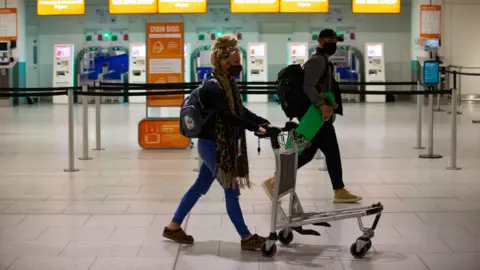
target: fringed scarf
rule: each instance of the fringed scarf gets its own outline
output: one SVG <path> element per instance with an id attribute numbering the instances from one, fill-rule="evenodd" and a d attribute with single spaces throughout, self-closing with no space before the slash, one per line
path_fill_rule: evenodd
<path id="1" fill-rule="evenodd" d="M 250 188 L 251 184 L 249 177 L 249 168 L 247 152 L 245 130 L 240 128 L 220 117 L 217 117 L 217 121 L 215 133 L 216 135 L 216 165 L 218 177 L 221 184 L 224 188 Z M 244 115 L 242 102 L 235 78 L 228 75 L 226 71 L 215 69 L 212 75 L 219 83 L 225 94 L 228 104 L 231 113 L 241 117 Z"/>

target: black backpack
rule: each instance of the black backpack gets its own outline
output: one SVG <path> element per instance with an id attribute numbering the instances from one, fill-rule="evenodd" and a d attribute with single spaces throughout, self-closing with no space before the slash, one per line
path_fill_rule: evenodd
<path id="1" fill-rule="evenodd" d="M 307 96 L 303 91 L 304 71 L 302 66 L 298 64 L 293 64 L 284 68 L 278 73 L 277 78 L 277 87 L 276 92 L 281 105 L 282 109 L 287 117 L 291 119 L 298 117 L 301 117 L 305 109 L 308 108 L 310 102 Z"/>
<path id="2" fill-rule="evenodd" d="M 185 98 L 180 107 L 180 133 L 184 136 L 188 138 L 197 138 L 201 131 L 204 125 L 215 112 L 209 112 L 204 109 L 204 106 L 200 98 L 200 92 L 205 86 L 206 80 L 200 86 L 193 90 L 189 96 Z M 211 80 L 217 83 L 216 79 L 209 79 Z"/>
<path id="3" fill-rule="evenodd" d="M 304 70 L 300 64 L 292 64 L 282 69 L 277 76 L 277 87 L 276 92 L 282 108 L 286 116 L 290 119 L 302 117 L 303 115 L 308 109 L 311 104 L 310 100 L 303 90 Z M 323 80 L 328 73 L 325 72 L 320 80 Z M 317 57 L 317 55 L 313 55 L 312 57 Z"/>

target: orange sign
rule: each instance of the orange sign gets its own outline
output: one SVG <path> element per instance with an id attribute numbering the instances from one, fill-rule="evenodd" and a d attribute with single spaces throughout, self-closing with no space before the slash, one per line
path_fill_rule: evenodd
<path id="1" fill-rule="evenodd" d="M 280 0 L 280 12 L 283 13 L 329 13 L 329 0 Z"/>
<path id="2" fill-rule="evenodd" d="M 425 39 L 441 39 L 441 5 L 420 5 L 420 38 Z"/>
<path id="3" fill-rule="evenodd" d="M 158 0 L 158 13 L 170 14 L 175 13 L 206 13 L 207 9 L 206 0 Z"/>
<path id="4" fill-rule="evenodd" d="M 157 0 L 109 0 L 109 14 L 148 14 L 157 13 L 157 4 L 158 6 Z"/>
<path id="5" fill-rule="evenodd" d="M 84 0 L 37 0 L 37 15 L 41 16 L 44 15 L 85 15 L 85 4 Z"/>
<path id="6" fill-rule="evenodd" d="M 18 30 L 17 25 L 17 9 L 15 8 L 1 8 L 0 11 L 0 40 L 17 40 L 17 35 L 18 37 L 17 30 Z"/>
<path id="7" fill-rule="evenodd" d="M 352 0 L 352 13 L 360 13 L 383 14 L 392 14 L 390 13 L 396 14 L 400 13 L 401 8 L 400 1 L 402 0 Z"/>
<path id="8" fill-rule="evenodd" d="M 180 134 L 179 125 L 179 119 L 143 119 L 139 124 L 139 139 L 138 137 L 139 146 L 145 149 L 163 149 L 186 148 L 190 145 L 190 139 L 187 138 Z"/>
<path id="9" fill-rule="evenodd" d="M 278 13 L 280 10 L 279 0 L 231 0 L 231 6 L 230 4 L 231 13 Z"/>
<path id="10" fill-rule="evenodd" d="M 147 43 L 147 83 L 157 84 L 160 83 L 184 83 L 184 40 L 183 23 L 174 23 L 147 23 L 146 37 Z M 176 95 L 147 96 L 147 106 L 151 107 L 170 106 L 180 106 L 184 99 L 184 94 Z M 169 89 L 168 91 L 182 91 L 185 89 Z M 149 90 L 152 91 L 163 91 L 161 90 Z"/>

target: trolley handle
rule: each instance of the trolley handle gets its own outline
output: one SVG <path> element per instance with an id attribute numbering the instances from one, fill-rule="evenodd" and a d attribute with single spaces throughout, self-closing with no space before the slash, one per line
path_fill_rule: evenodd
<path id="1" fill-rule="evenodd" d="M 281 132 L 290 132 L 297 128 L 298 124 L 294 122 L 288 121 L 290 122 L 286 122 L 285 126 L 282 128 L 277 127 L 273 126 L 269 126 L 265 127 L 266 131 L 266 133 L 265 134 L 261 134 L 257 132 L 253 133 L 259 138 L 270 138 L 271 144 L 272 149 L 280 149 L 280 144 L 278 138 Z"/>

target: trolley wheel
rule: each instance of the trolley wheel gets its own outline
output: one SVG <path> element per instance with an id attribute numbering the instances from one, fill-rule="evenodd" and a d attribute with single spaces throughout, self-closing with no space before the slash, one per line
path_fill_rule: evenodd
<path id="1" fill-rule="evenodd" d="M 294 237 L 293 232 L 288 229 L 282 229 L 278 234 L 278 236 L 280 243 L 284 245 L 288 245 L 293 241 Z M 288 232 L 287 236 L 285 236 L 285 230 L 288 230 Z"/>
<path id="2" fill-rule="evenodd" d="M 262 255 L 266 257 L 271 257 L 275 256 L 275 255 L 277 251 L 277 247 L 274 243 L 271 247 L 270 250 L 266 250 L 266 244 L 264 244 L 261 249 Z"/>
<path id="3" fill-rule="evenodd" d="M 371 248 L 372 247 L 372 243 L 370 239 L 363 239 L 359 238 L 355 243 L 353 243 L 350 249 L 351 254 L 354 258 L 358 259 L 362 259 L 368 252 Z M 356 248 L 362 245 L 359 250 Z"/>

